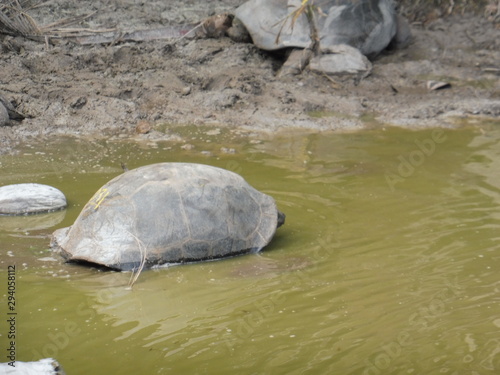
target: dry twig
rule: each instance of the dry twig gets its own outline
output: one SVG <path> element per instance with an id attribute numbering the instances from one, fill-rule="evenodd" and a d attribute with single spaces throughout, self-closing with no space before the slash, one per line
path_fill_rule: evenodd
<path id="1" fill-rule="evenodd" d="M 25 9 L 32 5 L 32 1 L 6 0 L 0 1 L 0 33 L 17 36 L 17 35 L 26 36 L 39 36 L 41 33 L 37 24 L 33 18 L 26 13 Z"/>
<path id="2" fill-rule="evenodd" d="M 43 26 L 40 26 L 27 12 L 31 9 L 38 7 L 44 4 L 39 0 L 0 0 L 0 34 L 5 34 L 15 36 L 21 36 L 30 39 L 43 42 L 48 43 L 49 39 L 72 38 L 93 35 L 117 30 L 113 29 L 96 30 L 84 28 L 67 28 L 67 27 L 81 22 L 96 14 L 96 12 L 89 14 L 66 18 Z"/>
<path id="3" fill-rule="evenodd" d="M 131 276 L 127 289 L 132 289 L 133 286 L 137 280 L 141 273 L 145 265 L 147 257 L 147 250 L 143 243 L 138 237 L 131 233 L 130 233 L 135 240 L 139 248 L 139 249 L 141 256 L 141 260 L 140 264 L 138 268 L 133 270 Z"/>

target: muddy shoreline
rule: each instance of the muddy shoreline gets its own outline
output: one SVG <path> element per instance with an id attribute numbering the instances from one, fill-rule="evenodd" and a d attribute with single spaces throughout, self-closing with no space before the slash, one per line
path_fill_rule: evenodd
<path id="1" fill-rule="evenodd" d="M 93 137 L 141 137 L 154 140 L 177 138 L 168 125 L 203 125 L 236 129 L 240 132 L 275 132 L 283 129 L 302 128 L 318 131 L 346 131 L 394 125 L 411 128 L 460 126 L 464 119 L 498 119 L 500 115 L 500 29 L 482 15 L 465 14 L 439 18 L 429 23 L 412 23 L 413 41 L 408 48 L 386 52 L 374 60 L 372 74 L 361 80 L 346 76 L 327 77 L 307 70 L 296 77 L 278 78 L 276 74 L 284 59 L 283 55 L 261 51 L 251 44 L 237 43 L 228 38 L 212 39 L 184 39 L 175 43 L 166 40 L 82 46 L 64 40 L 48 45 L 18 37 L 0 36 L 1 56 L 0 82 L 2 95 L 16 106 L 27 118 L 0 128 L 0 153 L 10 152 L 19 142 L 36 140 L 47 141 L 61 135 Z M 53 1 L 31 13 L 42 25 L 75 14 L 98 12 L 80 26 L 89 28 L 118 27 L 124 30 L 135 30 L 198 22 L 208 15 L 231 11 L 244 1 L 227 0 L 214 2 L 188 1 L 150 1 L 145 6 L 129 0 L 105 5 L 88 1 Z M 431 92 L 425 87 L 428 80 L 449 81 L 451 88 Z M 138 134 L 149 128 L 148 134 Z"/>

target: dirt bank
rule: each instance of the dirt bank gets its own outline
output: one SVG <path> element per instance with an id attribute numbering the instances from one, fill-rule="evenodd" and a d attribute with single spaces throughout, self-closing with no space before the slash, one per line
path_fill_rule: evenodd
<path id="1" fill-rule="evenodd" d="M 152 131 L 147 137 L 169 137 L 169 129 L 164 124 L 205 124 L 243 129 L 269 131 L 292 127 L 342 131 L 389 124 L 408 127 L 455 126 L 458 118 L 465 116 L 500 117 L 500 30 L 482 14 L 450 16 L 412 24 L 413 43 L 404 50 L 389 51 L 375 60 L 372 74 L 360 81 L 347 77 L 328 78 L 308 71 L 299 76 L 284 79 L 276 78 L 276 72 L 283 62 L 283 56 L 260 51 L 251 44 L 236 43 L 227 38 L 172 41 L 162 40 L 104 45 L 82 46 L 63 41 L 48 45 L 18 37 L 0 36 L 1 57 L 0 80 L 1 93 L 29 118 L 0 128 L 0 152 L 6 152 L 18 142 L 32 138 L 49 139 L 61 134 L 104 136 L 121 134 L 134 135 L 138 124 L 155 129 L 167 129 L 165 133 Z M 99 28 L 117 27 L 122 30 L 141 29 L 197 22 L 210 15 L 234 10 L 244 0 L 199 1 L 150 1 L 142 3 L 131 0 L 104 2 L 55 0 L 29 13 L 42 25 L 65 17 L 98 11 L 78 27 Z M 451 83 L 451 88 L 431 92 L 425 88 L 427 80 L 439 80 Z"/>

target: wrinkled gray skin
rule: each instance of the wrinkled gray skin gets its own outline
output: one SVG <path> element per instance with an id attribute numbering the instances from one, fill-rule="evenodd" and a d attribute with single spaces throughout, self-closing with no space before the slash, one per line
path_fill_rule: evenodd
<path id="1" fill-rule="evenodd" d="M 11 103 L 0 94 L 0 126 L 8 125 L 10 119 L 15 120 L 21 120 L 25 118 L 25 116 L 18 112 L 16 110 Z"/>
<path id="2" fill-rule="evenodd" d="M 0 187 L 0 215 L 22 215 L 44 213 L 60 210 L 65 208 L 67 204 L 64 194 L 59 190 L 48 185 L 32 183 L 19 184 L 7 185 Z"/>
<path id="3" fill-rule="evenodd" d="M 235 255 L 246 252 L 259 251 L 270 242 L 278 226 L 284 222 L 284 215 L 278 212 L 274 199 L 256 190 L 245 182 L 241 176 L 229 171 L 205 165 L 182 163 L 159 163 L 131 170 L 115 178 L 102 187 L 86 205 L 73 225 L 53 232 L 52 246 L 60 250 L 62 256 L 68 260 L 89 262 L 120 270 L 137 268 L 145 256 L 145 267 L 167 263 L 179 263 L 212 259 Z"/>
<path id="4" fill-rule="evenodd" d="M 0 102 L 0 126 L 3 126 L 8 124 L 9 119 L 9 115 L 6 108 L 5 107 L 1 101 Z"/>
<path id="5" fill-rule="evenodd" d="M 327 49 L 336 45 L 345 44 L 357 48 L 364 56 L 373 56 L 379 53 L 388 46 L 396 33 L 397 17 L 393 2 L 389 0 L 316 0 L 312 3 L 316 6 L 314 13 L 316 24 L 320 39 L 320 47 Z M 311 43 L 309 25 L 305 15 L 299 16 L 292 28 L 292 17 L 287 17 L 301 4 L 301 0 L 250 0 L 235 10 L 235 15 L 244 25 L 250 34 L 255 45 L 262 49 L 271 50 L 293 47 L 307 48 Z"/>

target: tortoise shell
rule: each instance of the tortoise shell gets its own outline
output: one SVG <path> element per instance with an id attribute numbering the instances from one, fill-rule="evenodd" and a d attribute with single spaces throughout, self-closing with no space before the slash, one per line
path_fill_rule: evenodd
<path id="1" fill-rule="evenodd" d="M 54 231 L 51 246 L 60 250 L 62 256 L 68 260 L 89 262 L 120 270 L 134 269 L 144 262 L 146 267 L 168 263 L 179 263 L 214 259 L 249 252 L 259 251 L 271 241 L 278 225 L 284 221 L 284 215 L 279 212 L 273 198 L 254 189 L 241 176 L 226 170 L 206 165 L 185 163 L 160 163 L 137 168 L 116 177 L 99 189 L 86 205 L 72 226 Z"/>

